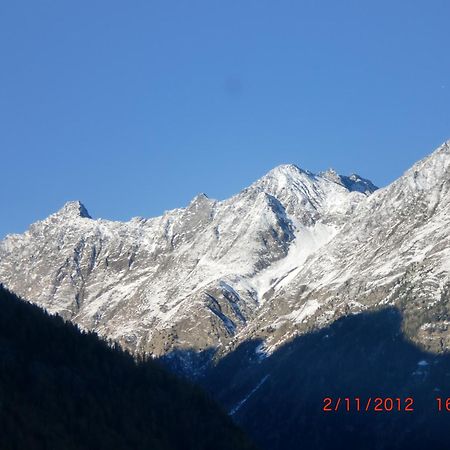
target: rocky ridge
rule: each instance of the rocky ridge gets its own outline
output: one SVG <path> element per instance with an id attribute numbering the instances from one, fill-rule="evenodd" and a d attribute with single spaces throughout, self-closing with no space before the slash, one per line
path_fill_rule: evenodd
<path id="1" fill-rule="evenodd" d="M 378 190 L 371 182 L 356 175 L 342 176 L 331 170 L 316 175 L 292 165 L 279 166 L 238 194 L 224 201 L 215 201 L 200 193 L 186 208 L 169 211 L 162 216 L 150 219 L 135 218 L 126 223 L 91 218 L 81 202 L 69 202 L 60 211 L 33 225 L 23 234 L 9 236 L 0 243 L 0 281 L 23 297 L 33 299 L 41 306 L 105 337 L 116 340 L 130 350 L 160 356 L 176 350 L 200 352 L 210 349 L 223 355 L 248 339 L 262 339 L 261 354 L 269 353 L 294 336 L 326 325 L 345 315 L 395 304 L 405 315 L 405 332 L 414 341 L 432 351 L 445 351 L 450 345 L 448 326 L 450 322 L 446 294 L 449 288 L 450 254 L 450 143 L 445 143 L 431 155 L 415 165 L 393 184 Z"/>

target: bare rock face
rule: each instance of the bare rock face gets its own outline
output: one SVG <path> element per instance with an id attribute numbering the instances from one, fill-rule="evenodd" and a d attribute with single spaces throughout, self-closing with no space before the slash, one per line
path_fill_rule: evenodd
<path id="1" fill-rule="evenodd" d="M 129 349 L 158 356 L 179 350 L 205 351 L 211 349 L 223 355 L 245 340 L 257 337 L 265 340 L 261 351 L 270 352 L 294 336 L 325 325 L 345 315 L 394 304 L 403 311 L 405 332 L 413 340 L 433 351 L 444 351 L 450 347 L 448 292 L 450 263 L 450 148 L 447 142 L 385 189 L 378 190 L 371 182 L 357 175 L 341 176 L 332 170 L 316 175 L 292 165 L 279 166 L 232 198 L 222 201 L 211 200 L 204 194 L 197 196 L 186 208 L 169 211 L 160 217 L 149 219 L 136 218 L 124 223 L 91 218 L 82 203 L 71 202 L 45 220 L 35 223 L 25 234 L 8 236 L 0 245 L 0 281 L 21 296 L 36 301 L 39 305 L 105 337 L 116 340 Z"/>

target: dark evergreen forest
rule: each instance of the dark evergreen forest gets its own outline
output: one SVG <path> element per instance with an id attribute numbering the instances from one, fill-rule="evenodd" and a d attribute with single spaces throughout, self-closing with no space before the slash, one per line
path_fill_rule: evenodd
<path id="1" fill-rule="evenodd" d="M 128 354 L 116 346 L 105 343 L 93 333 L 86 333 L 57 316 L 51 316 L 38 307 L 21 300 L 0 285 L 0 449 L 41 450 L 115 449 L 190 450 L 250 449 L 254 448 L 242 433 L 216 404 L 197 387 L 169 373 L 155 361 L 137 362 Z"/>

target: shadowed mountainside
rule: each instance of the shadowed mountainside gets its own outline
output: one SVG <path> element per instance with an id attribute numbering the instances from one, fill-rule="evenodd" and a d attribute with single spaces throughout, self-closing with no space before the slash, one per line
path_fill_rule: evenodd
<path id="1" fill-rule="evenodd" d="M 93 333 L 81 333 L 75 325 L 63 321 L 60 317 L 50 316 L 38 307 L 21 300 L 0 286 L 0 446 L 1 450 L 18 449 L 149 449 L 153 450 L 186 449 L 253 449 L 243 434 L 209 397 L 203 394 L 200 389 L 171 375 L 157 363 L 152 361 L 136 363 L 128 353 L 121 351 L 116 344 L 111 348 Z"/>
<path id="2" fill-rule="evenodd" d="M 370 449 L 418 449 L 430 444 L 435 449 L 448 448 L 450 412 L 438 412 L 436 397 L 447 398 L 450 394 L 450 356 L 433 354 L 422 351 L 404 337 L 402 329 L 402 316 L 394 307 L 379 311 L 344 317 L 322 330 L 298 337 L 269 356 L 263 354 L 259 341 L 247 342 L 217 363 L 200 381 L 227 409 L 235 419 L 255 440 L 261 447 L 270 450 L 365 448 Z M 413 412 L 355 412 L 355 397 L 359 397 L 364 410 L 368 398 L 383 397 L 402 398 L 401 405 L 405 406 L 404 398 L 414 397 Z M 324 397 L 352 399 L 352 413 L 341 409 L 336 412 L 323 412 Z"/>

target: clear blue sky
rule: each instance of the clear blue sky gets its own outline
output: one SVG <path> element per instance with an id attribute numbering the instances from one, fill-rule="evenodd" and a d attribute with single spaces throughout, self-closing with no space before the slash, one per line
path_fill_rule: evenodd
<path id="1" fill-rule="evenodd" d="M 450 136 L 450 4 L 448 0 L 405 1 L 287 0 L 71 1 L 1 1 L 0 8 L 0 143 L 2 176 L 0 235 L 24 231 L 30 223 L 59 209 L 67 200 L 80 199 L 93 216 L 122 220 L 135 216 L 153 216 L 171 208 L 185 206 L 199 191 L 221 200 L 235 193 L 278 164 L 290 162 L 315 172 L 332 167 L 344 174 L 356 172 L 384 186 Z"/>

